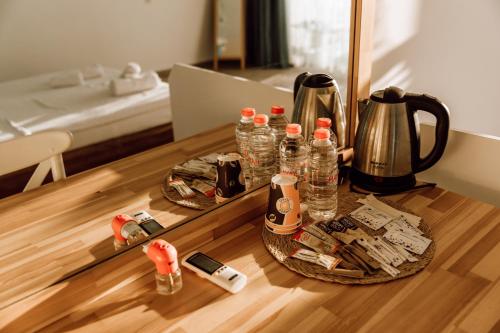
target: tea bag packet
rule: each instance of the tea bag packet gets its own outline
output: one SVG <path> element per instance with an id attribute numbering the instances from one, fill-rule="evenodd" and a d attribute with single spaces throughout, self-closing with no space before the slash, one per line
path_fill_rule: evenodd
<path id="1" fill-rule="evenodd" d="M 385 233 L 383 237 L 392 243 L 400 245 L 406 250 L 419 255 L 422 255 L 432 241 L 432 240 L 420 235 L 403 233 L 399 231 L 390 230 Z"/>
<path id="2" fill-rule="evenodd" d="M 399 216 L 394 218 L 388 223 L 384 226 L 386 230 L 393 230 L 402 232 L 402 233 L 418 235 L 422 235 L 423 233 L 418 227 L 414 227 L 413 225 L 409 223 L 406 217 L 402 215 Z"/>
<path id="3" fill-rule="evenodd" d="M 307 249 L 300 248 L 293 251 L 290 255 L 290 257 L 298 259 L 316 264 L 324 267 L 329 270 L 333 270 L 341 261 L 341 259 L 331 256 L 315 252 Z"/>
<path id="4" fill-rule="evenodd" d="M 392 247 L 397 250 L 400 255 L 404 257 L 407 261 L 411 262 L 411 263 L 419 261 L 419 259 L 412 255 L 401 246 L 402 245 L 396 244 L 392 244 Z"/>
<path id="5" fill-rule="evenodd" d="M 419 226 L 421 219 L 421 217 L 405 212 L 396 209 L 386 204 L 379 200 L 372 194 L 366 196 L 366 197 L 362 199 L 358 199 L 357 202 L 370 206 L 382 211 L 388 215 L 393 217 L 404 216 L 408 222 L 415 227 Z"/>
<path id="6" fill-rule="evenodd" d="M 306 246 L 314 250 L 319 253 L 328 254 L 330 255 L 335 253 L 342 245 L 338 242 L 333 243 L 335 244 L 330 244 L 325 242 L 311 234 L 302 230 L 301 230 L 293 236 L 293 240 Z"/>
<path id="7" fill-rule="evenodd" d="M 173 180 L 169 183 L 171 187 L 172 187 L 180 194 L 182 198 L 186 199 L 188 198 L 192 198 L 196 195 L 185 183 L 182 179 L 178 178 Z"/>
<path id="8" fill-rule="evenodd" d="M 400 254 L 397 250 L 392 247 L 392 245 L 383 240 L 380 236 L 375 236 L 373 241 L 372 244 L 376 245 L 380 252 L 384 253 L 386 257 L 390 258 L 391 264 L 395 267 L 397 267 L 401 265 L 406 259 L 404 256 L 400 255 Z"/>
<path id="9" fill-rule="evenodd" d="M 378 230 L 389 222 L 393 219 L 393 217 L 384 212 L 373 207 L 365 204 L 352 212 L 349 215 L 353 218 L 374 230 Z"/>
<path id="10" fill-rule="evenodd" d="M 204 162 L 211 164 L 217 164 L 217 159 L 219 155 L 218 153 L 211 153 L 209 154 L 204 156 L 198 157 L 198 159 Z"/>

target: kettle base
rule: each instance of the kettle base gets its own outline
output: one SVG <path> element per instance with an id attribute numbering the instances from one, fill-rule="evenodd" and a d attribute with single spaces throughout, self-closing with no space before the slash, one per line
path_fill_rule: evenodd
<path id="1" fill-rule="evenodd" d="M 351 168 L 350 177 L 351 184 L 352 184 L 370 192 L 387 194 L 398 193 L 406 191 L 412 189 L 416 184 L 416 179 L 414 174 L 404 175 L 406 176 L 390 177 L 385 177 L 375 176 L 363 173 L 358 170 Z"/>

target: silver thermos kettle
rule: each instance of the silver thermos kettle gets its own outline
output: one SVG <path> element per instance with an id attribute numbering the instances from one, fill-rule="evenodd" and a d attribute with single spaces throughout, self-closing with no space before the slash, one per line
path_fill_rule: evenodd
<path id="1" fill-rule="evenodd" d="M 330 118 L 332 122 L 331 128 L 336 135 L 337 139 L 337 147 L 340 150 L 346 147 L 346 115 L 337 83 L 329 74 L 313 74 L 306 72 L 301 74 L 295 79 L 294 88 L 294 108 L 291 122 L 300 124 L 302 128 L 302 132 L 305 138 L 309 138 L 314 132 L 317 118 Z"/>
<path id="2" fill-rule="evenodd" d="M 440 159 L 444 152 L 448 137 L 449 125 L 449 112 L 446 106 L 435 97 L 425 94 L 406 93 L 397 87 L 391 87 L 374 92 L 368 99 L 358 101 L 359 123 L 355 137 L 354 150 L 354 155 L 350 177 L 352 184 L 369 191 L 381 193 L 396 193 L 413 188 L 416 184 L 415 173 L 428 169 Z M 436 118 L 435 143 L 429 154 L 421 159 L 420 154 L 420 140 L 418 110 L 429 112 Z"/>

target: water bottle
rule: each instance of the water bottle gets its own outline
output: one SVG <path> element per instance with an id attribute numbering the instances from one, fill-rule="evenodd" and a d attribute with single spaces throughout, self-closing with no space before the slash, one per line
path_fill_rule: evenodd
<path id="1" fill-rule="evenodd" d="M 337 152 L 335 146 L 330 139 L 330 132 L 326 129 L 317 129 L 314 133 L 314 140 L 312 141 L 308 156 L 308 173 L 307 178 L 308 196 L 307 200 L 309 216 L 315 220 L 327 220 L 335 217 L 337 209 L 337 177 L 338 173 L 337 160 Z"/>
<path id="2" fill-rule="evenodd" d="M 249 160 L 249 142 L 251 134 L 254 128 L 253 120 L 256 112 L 254 108 L 247 107 L 242 109 L 240 113 L 241 114 L 241 118 L 236 128 L 235 132 L 238 152 L 242 157 L 241 161 L 241 165 L 243 173 L 245 180 L 245 185 L 247 189 L 252 188 L 251 177 L 251 172 Z"/>
<path id="3" fill-rule="evenodd" d="M 252 173 L 252 183 L 254 187 L 268 183 L 276 170 L 274 149 L 275 143 L 275 137 L 271 129 L 268 124 L 268 116 L 263 114 L 257 114 L 254 118 L 254 129 L 252 132 L 250 139 L 250 149 L 249 154 Z"/>
<path id="4" fill-rule="evenodd" d="M 330 139 L 334 145 L 336 148 L 337 146 L 337 141 L 336 136 L 332 129 L 331 128 L 331 124 L 332 122 L 330 118 L 318 118 L 316 121 L 316 129 L 327 129 L 330 133 Z M 314 139 L 314 132 L 308 139 L 308 145 L 311 146 L 312 142 Z"/>
<path id="5" fill-rule="evenodd" d="M 298 180 L 298 188 L 301 201 L 305 199 L 307 190 L 304 181 L 304 177 L 307 158 L 307 150 L 305 140 L 301 133 L 301 125 L 297 124 L 288 124 L 286 127 L 286 137 L 280 142 L 280 173 L 288 174 L 296 176 Z"/>
<path id="6" fill-rule="evenodd" d="M 271 106 L 271 116 L 269 120 L 269 125 L 271 128 L 276 139 L 275 146 L 275 158 L 277 162 L 276 165 L 276 171 L 280 170 L 279 169 L 280 157 L 279 145 L 286 135 L 286 127 L 289 122 L 285 115 L 285 111 L 284 107 L 280 106 Z"/>

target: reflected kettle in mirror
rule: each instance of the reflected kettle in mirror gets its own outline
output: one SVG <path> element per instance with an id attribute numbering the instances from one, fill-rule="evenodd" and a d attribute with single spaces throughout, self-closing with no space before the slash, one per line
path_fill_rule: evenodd
<path id="1" fill-rule="evenodd" d="M 305 138 L 311 137 L 315 129 L 317 118 L 330 118 L 332 122 L 331 128 L 337 137 L 337 146 L 339 150 L 346 146 L 346 116 L 338 86 L 335 80 L 329 74 L 313 74 L 306 72 L 301 74 L 295 79 L 294 88 L 294 108 L 291 122 L 300 124 L 302 128 L 302 133 Z"/>
<path id="2" fill-rule="evenodd" d="M 385 193 L 396 193 L 410 189 L 415 186 L 416 181 L 414 174 L 426 170 L 435 164 L 443 154 L 447 143 L 449 127 L 449 112 L 447 107 L 436 98 L 426 94 L 406 93 L 395 86 L 374 92 L 368 99 L 358 101 L 359 123 L 355 137 L 354 156 L 351 172 L 351 180 L 352 184 L 372 192 Z M 420 140 L 418 110 L 429 112 L 436 118 L 435 143 L 429 154 L 423 158 L 420 157 Z"/>

